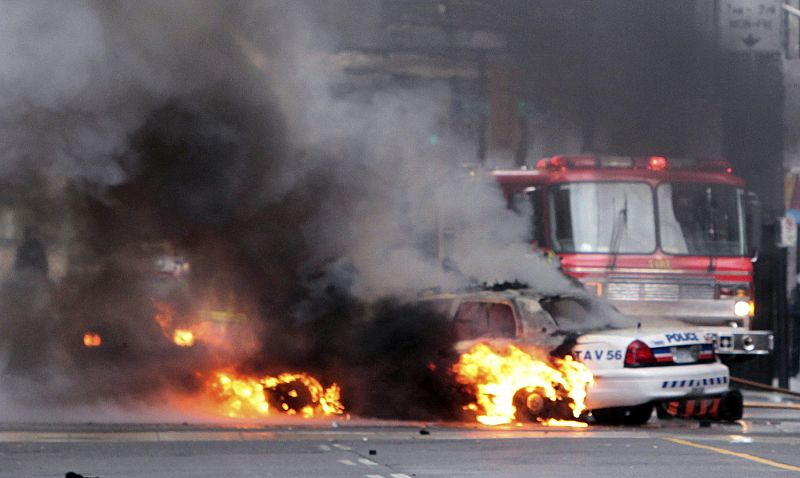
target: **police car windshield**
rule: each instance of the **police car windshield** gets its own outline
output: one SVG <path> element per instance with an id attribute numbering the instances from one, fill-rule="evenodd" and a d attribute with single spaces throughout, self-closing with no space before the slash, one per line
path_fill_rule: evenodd
<path id="1" fill-rule="evenodd" d="M 636 321 L 620 313 L 608 304 L 588 296 L 549 296 L 540 300 L 541 307 L 551 315 L 561 330 L 572 332 L 579 332 L 602 329 L 636 327 Z"/>

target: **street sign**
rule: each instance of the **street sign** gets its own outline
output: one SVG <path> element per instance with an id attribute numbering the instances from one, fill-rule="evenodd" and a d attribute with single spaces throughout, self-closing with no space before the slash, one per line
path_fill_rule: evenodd
<path id="1" fill-rule="evenodd" d="M 782 46 L 782 0 L 724 0 L 719 3 L 720 40 L 722 48 L 731 51 L 764 52 L 776 52 L 781 50 Z"/>
<path id="2" fill-rule="evenodd" d="M 779 217 L 780 230 L 779 247 L 794 247 L 797 243 L 797 224 L 793 217 L 789 216 Z"/>

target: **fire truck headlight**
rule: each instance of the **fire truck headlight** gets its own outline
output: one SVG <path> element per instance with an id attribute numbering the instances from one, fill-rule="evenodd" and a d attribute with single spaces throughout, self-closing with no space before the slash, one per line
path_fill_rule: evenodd
<path id="1" fill-rule="evenodd" d="M 743 347 L 745 351 L 751 351 L 755 349 L 755 345 L 754 341 L 752 337 L 748 335 L 745 335 L 742 340 Z"/>
<path id="2" fill-rule="evenodd" d="M 751 305 L 749 301 L 737 301 L 734 305 L 734 315 L 742 318 L 750 316 Z"/>

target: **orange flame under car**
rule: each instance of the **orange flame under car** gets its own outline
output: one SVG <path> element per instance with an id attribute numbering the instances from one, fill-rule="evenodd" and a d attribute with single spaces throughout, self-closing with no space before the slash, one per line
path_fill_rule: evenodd
<path id="1" fill-rule="evenodd" d="M 344 407 L 340 400 L 341 391 L 336 383 L 325 389 L 317 379 L 305 373 L 283 373 L 276 376 L 257 377 L 242 375 L 227 371 L 217 371 L 206 383 L 207 389 L 218 406 L 217 412 L 232 418 L 258 418 L 268 416 L 275 412 L 307 418 L 344 414 Z"/>
<path id="2" fill-rule="evenodd" d="M 87 331 L 83 336 L 83 343 L 85 347 L 98 347 L 102 345 L 102 339 L 101 335 L 95 332 Z"/>
<path id="3" fill-rule="evenodd" d="M 153 304 L 155 309 L 153 319 L 159 326 L 163 335 L 177 346 L 186 348 L 195 346 L 200 343 L 220 351 L 226 351 L 236 354 L 252 349 L 258 344 L 253 339 L 256 325 L 248 323 L 246 315 L 242 312 L 207 310 L 193 311 L 187 314 L 179 315 L 173 306 L 166 302 L 154 300 Z"/>
<path id="4" fill-rule="evenodd" d="M 156 301 L 154 301 L 156 312 L 153 317 L 160 327 L 163 335 L 173 341 L 175 345 L 183 347 L 190 347 L 194 345 L 195 337 L 193 332 L 187 329 L 175 329 L 174 320 L 175 322 L 175 313 L 173 309 L 169 304 Z"/>
<path id="5" fill-rule="evenodd" d="M 594 381 L 591 373 L 584 365 L 568 356 L 562 359 L 548 359 L 544 353 L 534 350 L 527 351 L 514 345 L 496 346 L 480 342 L 461 355 L 453 370 L 459 383 L 474 386 L 475 401 L 465 408 L 476 413 L 478 422 L 489 425 L 507 424 L 517 419 L 520 393 L 537 396 L 552 403 L 560 402 L 568 404 L 572 417 L 537 417 L 537 421 L 545 425 L 585 427 L 585 423 L 572 420 L 563 420 L 558 418 L 578 418 L 585 409 L 586 389 Z"/>
<path id="6" fill-rule="evenodd" d="M 178 329 L 174 331 L 173 337 L 173 341 L 177 346 L 186 347 L 190 347 L 194 345 L 194 335 L 192 331 L 183 329 Z"/>
<path id="7" fill-rule="evenodd" d="M 178 322 L 175 311 L 172 306 L 165 302 L 154 301 L 156 312 L 153 317 L 160 327 L 164 336 L 172 341 L 176 346 L 183 347 L 190 347 L 194 346 L 198 339 L 207 339 L 216 335 L 210 330 L 208 323 L 202 323 L 186 324 L 181 322 L 182 327 L 178 327 Z"/>

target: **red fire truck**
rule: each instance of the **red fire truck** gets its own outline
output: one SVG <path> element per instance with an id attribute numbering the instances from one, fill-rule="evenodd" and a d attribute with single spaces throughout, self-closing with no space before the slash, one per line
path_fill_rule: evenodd
<path id="1" fill-rule="evenodd" d="M 771 353 L 773 342 L 772 332 L 752 329 L 755 307 L 753 299 L 753 261 L 757 254 L 759 231 L 758 199 L 746 190 L 743 180 L 735 175 L 726 160 L 712 158 L 682 159 L 656 156 L 633 157 L 580 155 L 576 156 L 556 156 L 538 161 L 535 169 L 497 170 L 492 173 L 503 189 L 511 208 L 531 218 L 531 239 L 538 248 L 558 257 L 563 271 L 582 282 L 586 287 L 609 300 L 623 312 L 643 319 L 643 324 L 663 318 L 676 318 L 701 327 L 716 342 L 718 353 L 729 358 Z"/>

